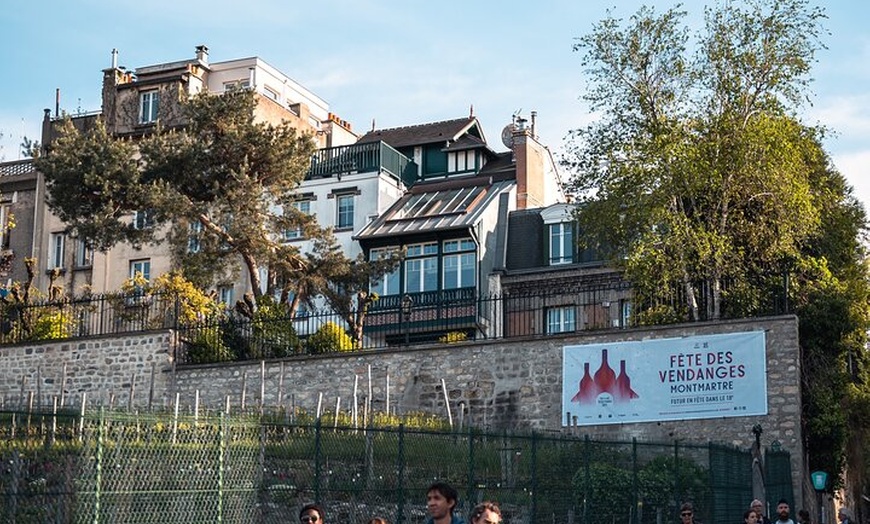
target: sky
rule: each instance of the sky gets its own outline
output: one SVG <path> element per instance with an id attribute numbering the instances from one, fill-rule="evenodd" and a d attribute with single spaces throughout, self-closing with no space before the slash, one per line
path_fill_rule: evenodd
<path id="1" fill-rule="evenodd" d="M 594 117 L 581 99 L 588 80 L 573 44 L 610 11 L 617 17 L 627 18 L 642 5 L 653 5 L 660 13 L 675 3 L 656 0 L 499 0 L 423 0 L 321 0 L 317 2 L 288 2 L 281 0 L 148 0 L 35 0 L 0 9 L 0 65 L 7 80 L 0 83 L 0 159 L 17 160 L 23 135 L 38 140 L 44 108 L 55 108 L 55 91 L 60 90 L 60 108 L 69 113 L 100 110 L 101 71 L 110 66 L 112 48 L 119 49 L 119 64 L 129 69 L 193 57 L 196 45 L 207 44 L 212 62 L 258 56 L 327 101 L 332 112 L 351 123 L 358 134 L 376 127 L 394 127 L 468 116 L 471 107 L 483 126 L 487 140 L 495 150 L 505 150 L 500 141 L 501 130 L 517 112 L 526 118 L 536 110 L 538 136 L 557 156 L 565 149 L 568 131 L 587 125 Z M 847 178 L 866 209 L 870 207 L 870 69 L 870 1 L 825 0 L 827 35 L 813 72 L 811 103 L 800 110 L 806 124 L 823 124 L 834 131 L 824 145 L 838 168 Z M 700 26 L 704 2 L 685 1 L 690 23 Z"/>

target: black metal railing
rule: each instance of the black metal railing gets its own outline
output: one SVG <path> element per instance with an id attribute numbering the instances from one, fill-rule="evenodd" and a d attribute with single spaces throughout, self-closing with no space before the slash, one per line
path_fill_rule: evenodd
<path id="1" fill-rule="evenodd" d="M 767 316 L 788 313 L 784 279 L 773 279 L 767 288 L 740 287 L 727 282 L 717 289 L 721 304 L 713 317 L 709 290 L 698 284 L 695 309 L 687 306 L 685 285 L 663 290 L 653 298 L 638 295 L 628 282 L 621 280 L 586 285 L 560 286 L 552 291 L 521 292 L 509 289 L 498 295 L 478 295 L 476 288 L 467 288 L 381 296 L 360 316 L 355 310 L 343 315 L 329 309 L 300 311 L 292 315 L 273 309 L 269 316 L 245 317 L 228 308 L 206 316 L 191 315 L 179 295 L 142 293 L 96 295 L 83 298 L 24 304 L 0 300 L 0 344 L 75 338 L 173 328 L 178 332 L 183 345 L 177 360 L 182 364 L 284 357 L 291 355 L 390 347 L 424 343 L 453 343 L 471 340 L 560 335 L 567 333 L 706 320 Z"/>
<path id="2" fill-rule="evenodd" d="M 345 174 L 383 171 L 402 181 L 407 182 L 416 178 L 417 164 L 384 142 L 375 142 L 333 147 L 321 149 L 314 153 L 308 175 L 309 178 L 322 178 Z"/>

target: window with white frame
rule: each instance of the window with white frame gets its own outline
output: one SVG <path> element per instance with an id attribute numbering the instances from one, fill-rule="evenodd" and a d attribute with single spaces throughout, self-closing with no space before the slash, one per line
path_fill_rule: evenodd
<path id="1" fill-rule="evenodd" d="M 337 213 L 336 222 L 336 229 L 352 229 L 354 226 L 354 203 L 355 195 L 351 194 L 344 195 L 336 195 L 336 202 Z"/>
<path id="2" fill-rule="evenodd" d="M 150 259 L 140 259 L 138 260 L 131 260 L 129 268 L 129 277 L 134 278 L 138 272 L 146 281 L 150 280 L 151 263 Z"/>
<path id="3" fill-rule="evenodd" d="M 405 292 L 415 292 L 434 291 L 438 289 L 438 244 L 434 242 L 407 246 L 405 265 Z"/>
<path id="4" fill-rule="evenodd" d="M 187 251 L 192 254 L 201 252 L 202 227 L 202 223 L 198 221 L 189 222 L 188 241 L 188 246 Z"/>
<path id="5" fill-rule="evenodd" d="M 279 101 L 279 96 L 278 92 L 274 90 L 267 86 L 264 86 L 263 93 L 266 97 L 271 99 L 275 101 Z"/>
<path id="6" fill-rule="evenodd" d="M 227 92 L 231 92 L 246 89 L 250 87 L 249 79 L 245 79 L 243 80 L 229 81 L 223 83 L 224 91 Z"/>
<path id="7" fill-rule="evenodd" d="M 157 90 L 140 92 L 140 101 L 139 124 L 147 124 L 156 122 L 158 118 L 159 100 L 159 94 Z"/>
<path id="8" fill-rule="evenodd" d="M 550 240 L 549 244 L 550 248 L 550 265 L 567 264 L 573 262 L 573 224 L 569 222 L 565 223 L 558 223 L 549 225 L 550 233 Z"/>
<path id="9" fill-rule="evenodd" d="M 390 295 L 396 295 L 400 293 L 400 268 L 398 267 L 392 271 L 383 275 L 381 278 L 371 283 L 371 291 L 383 296 Z M 373 261 L 388 257 L 397 250 L 394 248 L 379 248 L 370 250 L 369 260 Z"/>
<path id="10" fill-rule="evenodd" d="M 93 265 L 93 251 L 84 239 L 76 239 L 75 246 L 75 267 L 88 267 Z"/>
<path id="11" fill-rule="evenodd" d="M 574 306 L 566 306 L 564 307 L 558 307 L 547 309 L 547 333 L 551 334 L 556 333 L 575 332 L 575 310 Z"/>
<path id="12" fill-rule="evenodd" d="M 448 152 L 448 172 L 458 172 L 473 171 L 476 169 L 475 156 L 475 152 L 471 150 L 465 151 Z"/>
<path id="13" fill-rule="evenodd" d="M 311 214 L 311 200 L 300 200 L 292 203 L 292 206 L 299 212 L 307 215 Z M 284 239 L 288 241 L 295 240 L 303 238 L 303 232 L 301 227 L 297 228 L 284 230 Z"/>
<path id="14" fill-rule="evenodd" d="M 48 269 L 63 268 L 65 255 L 65 233 L 52 233 L 50 236 L 50 248 L 48 264 Z"/>
<path id="15" fill-rule="evenodd" d="M 443 289 L 449 289 L 465 288 L 475 286 L 476 267 L 477 261 L 474 242 L 470 238 L 464 239 L 445 241 L 443 245 Z"/>

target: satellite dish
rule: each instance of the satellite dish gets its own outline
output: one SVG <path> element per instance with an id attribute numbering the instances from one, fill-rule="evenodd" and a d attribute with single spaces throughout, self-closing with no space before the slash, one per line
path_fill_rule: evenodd
<path id="1" fill-rule="evenodd" d="M 501 138 L 503 143 L 507 148 L 512 149 L 513 145 L 513 136 L 514 132 L 518 129 L 516 123 L 510 123 L 504 127 L 501 134 Z"/>

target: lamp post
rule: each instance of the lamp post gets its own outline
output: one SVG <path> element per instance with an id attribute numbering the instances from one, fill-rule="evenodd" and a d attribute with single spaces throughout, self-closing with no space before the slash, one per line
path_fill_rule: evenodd
<path id="1" fill-rule="evenodd" d="M 406 294 L 402 296 L 400 308 L 405 335 L 405 346 L 409 345 L 409 322 L 414 302 L 413 298 L 410 295 Z"/>

